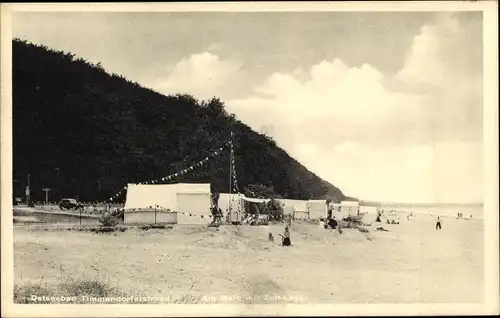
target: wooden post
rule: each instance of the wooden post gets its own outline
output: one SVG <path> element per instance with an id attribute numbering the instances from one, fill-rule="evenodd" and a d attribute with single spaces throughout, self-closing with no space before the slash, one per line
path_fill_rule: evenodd
<path id="1" fill-rule="evenodd" d="M 30 192 L 31 194 L 30 190 L 31 192 L 30 185 L 30 174 L 28 174 L 28 185 L 26 189 L 26 198 L 28 207 L 30 205 L 31 197 Z"/>
<path id="2" fill-rule="evenodd" d="M 229 195 L 228 212 L 231 223 L 232 221 L 232 208 L 231 204 L 232 200 L 232 172 L 233 174 L 232 168 L 233 166 L 232 165 L 233 145 L 233 132 L 231 132 L 230 150 L 229 163 L 230 172 L 229 175 Z"/>
<path id="3" fill-rule="evenodd" d="M 49 188 L 44 188 L 43 190 L 45 193 L 46 201 L 45 199 L 45 204 L 48 204 L 48 193 L 52 190 Z"/>

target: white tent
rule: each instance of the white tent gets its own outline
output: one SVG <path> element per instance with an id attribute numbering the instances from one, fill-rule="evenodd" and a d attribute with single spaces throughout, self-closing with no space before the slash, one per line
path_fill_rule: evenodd
<path id="1" fill-rule="evenodd" d="M 286 199 L 285 202 L 285 206 L 292 206 L 295 211 L 307 211 L 307 201 L 301 200 L 290 199 Z"/>
<path id="2" fill-rule="evenodd" d="M 256 203 L 266 203 L 272 200 L 268 199 L 253 198 L 249 198 L 245 196 L 243 196 L 242 199 L 247 202 Z"/>
<path id="3" fill-rule="evenodd" d="M 231 210 L 242 210 L 243 208 L 242 200 L 244 196 L 241 194 L 239 194 L 219 193 L 218 205 L 224 215 L 226 215 L 229 211 L 229 206 L 231 206 Z"/>
<path id="4" fill-rule="evenodd" d="M 286 205 L 290 205 L 293 206 L 293 218 L 296 219 L 307 219 L 309 218 L 309 214 L 308 207 L 307 205 L 308 201 L 300 200 L 290 200 L 286 199 Z"/>
<path id="5" fill-rule="evenodd" d="M 333 210 L 334 211 L 340 211 L 341 204 L 340 203 L 336 203 L 330 202 L 329 204 L 329 208 Z"/>
<path id="6" fill-rule="evenodd" d="M 354 216 L 358 216 L 359 212 L 359 202 L 357 201 L 343 201 L 341 202 L 340 211 L 341 217 Z"/>
<path id="7" fill-rule="evenodd" d="M 284 199 L 274 199 L 278 202 L 279 202 L 282 207 L 285 208 L 286 202 L 286 200 Z"/>
<path id="8" fill-rule="evenodd" d="M 282 199 L 275 199 L 281 206 L 283 209 L 283 213 L 285 216 L 288 215 L 293 215 L 294 209 L 293 202 L 286 203 L 288 202 L 286 201 L 290 201 L 292 200 Z"/>
<path id="9" fill-rule="evenodd" d="M 307 203 L 308 210 L 309 214 L 309 219 L 315 219 L 326 218 L 327 214 L 327 207 L 326 200 L 309 200 Z"/>
<path id="10" fill-rule="evenodd" d="M 229 221 L 238 223 L 241 222 L 244 214 L 244 194 L 234 193 L 231 194 L 227 193 L 220 193 L 219 196 L 218 205 L 222 212 L 225 218 L 227 216 Z"/>
<path id="11" fill-rule="evenodd" d="M 284 205 L 283 209 L 284 211 L 284 215 L 288 215 L 293 216 L 294 210 L 294 206 L 292 205 Z"/>
<path id="12" fill-rule="evenodd" d="M 125 206 L 124 223 L 193 223 L 192 219 L 187 218 L 186 215 L 195 216 L 196 220 L 210 219 L 210 184 L 180 184 L 158 185 L 128 184 L 128 186 Z M 205 217 L 201 218 L 202 214 Z"/>
<path id="13" fill-rule="evenodd" d="M 177 202 L 178 222 L 180 224 L 209 224 L 212 220 L 210 208 L 211 206 L 211 193 L 210 184 L 179 184 L 177 188 Z"/>
<path id="14" fill-rule="evenodd" d="M 162 210 L 170 209 L 172 211 L 176 209 L 177 184 L 161 185 L 128 184 L 125 206 L 125 211 L 153 209 L 157 207 Z"/>
<path id="15" fill-rule="evenodd" d="M 282 206 L 284 211 L 284 215 L 289 215 L 293 216 L 294 208 L 295 210 L 294 204 L 294 200 L 286 199 L 280 199 L 280 203 L 282 203 Z"/>

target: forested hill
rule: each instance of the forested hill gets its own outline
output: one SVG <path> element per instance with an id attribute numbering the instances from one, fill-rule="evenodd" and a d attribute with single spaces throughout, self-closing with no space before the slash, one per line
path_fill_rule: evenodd
<path id="1" fill-rule="evenodd" d="M 65 197 L 78 197 L 82 200 L 106 200 L 126 184 L 160 178 L 177 172 L 203 159 L 230 137 L 230 132 L 234 131 L 234 147 L 236 171 L 240 190 L 251 184 L 261 184 L 274 187 L 276 193 L 286 197 L 299 199 L 318 198 L 343 199 L 344 195 L 339 189 L 310 172 L 276 145 L 272 139 L 257 133 L 225 111 L 223 103 L 217 98 L 207 101 L 199 101 L 188 95 L 165 96 L 143 87 L 120 76 L 108 74 L 100 65 L 94 65 L 70 54 L 55 51 L 19 40 L 13 40 L 13 158 L 15 186 L 23 190 L 30 173 L 33 200 L 44 199 L 43 188 L 52 188 L 52 198 Z M 227 192 L 229 185 L 229 153 L 227 149 L 205 165 L 170 182 L 210 182 L 216 191 Z"/>

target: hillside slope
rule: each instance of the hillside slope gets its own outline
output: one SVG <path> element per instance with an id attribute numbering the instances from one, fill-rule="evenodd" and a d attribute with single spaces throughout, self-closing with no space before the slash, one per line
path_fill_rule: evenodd
<path id="1" fill-rule="evenodd" d="M 25 187 L 28 172 L 31 176 L 32 194 L 34 200 L 43 200 L 43 187 L 53 188 L 52 198 L 77 196 L 83 200 L 105 200 L 129 182 L 137 182 L 159 178 L 177 172 L 204 158 L 230 137 L 230 131 L 234 132 L 235 161 L 240 189 L 249 184 L 273 185 L 276 192 L 286 197 L 302 199 L 324 197 L 339 200 L 345 198 L 341 191 L 309 171 L 276 145 L 273 140 L 257 133 L 225 111 L 223 103 L 217 98 L 201 102 L 188 95 L 164 96 L 117 75 L 108 74 L 100 65 L 93 65 L 70 54 L 55 51 L 18 40 L 13 40 L 13 150 L 14 178 Z M 228 192 L 229 154 L 227 148 L 221 155 L 214 158 L 207 164 L 171 182 L 210 182 L 216 191 Z"/>

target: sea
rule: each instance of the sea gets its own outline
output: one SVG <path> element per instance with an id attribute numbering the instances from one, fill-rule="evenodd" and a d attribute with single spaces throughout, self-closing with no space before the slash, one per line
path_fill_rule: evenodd
<path id="1" fill-rule="evenodd" d="M 450 217 L 455 217 L 456 219 L 458 213 L 462 213 L 462 218 L 484 219 L 484 210 L 483 205 L 477 204 L 479 205 L 442 205 L 410 206 L 383 206 L 381 207 L 384 211 L 389 212 L 393 211 L 394 212 L 409 213 L 431 215 L 435 216 Z"/>

